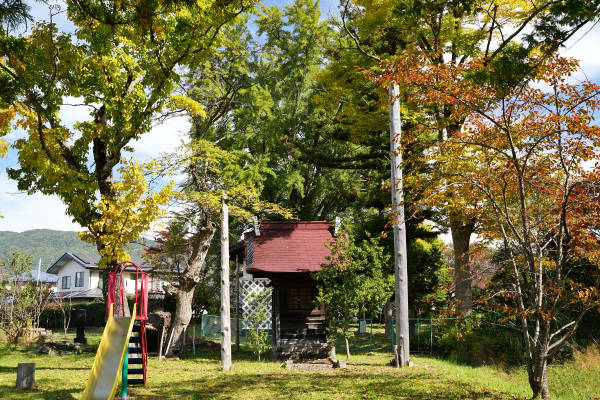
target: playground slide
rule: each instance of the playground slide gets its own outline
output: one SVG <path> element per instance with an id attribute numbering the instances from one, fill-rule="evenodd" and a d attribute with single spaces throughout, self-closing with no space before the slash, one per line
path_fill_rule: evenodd
<path id="1" fill-rule="evenodd" d="M 94 362 L 87 385 L 81 399 L 84 400 L 106 400 L 114 398 L 122 371 L 121 371 L 129 340 L 135 320 L 136 310 L 135 305 L 132 312 L 132 317 L 113 317 L 113 305 L 111 305 L 109 316 Z"/>

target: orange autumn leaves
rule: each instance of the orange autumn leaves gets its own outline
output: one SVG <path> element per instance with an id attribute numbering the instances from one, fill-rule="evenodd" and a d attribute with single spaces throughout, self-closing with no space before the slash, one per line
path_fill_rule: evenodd
<path id="1" fill-rule="evenodd" d="M 542 62 L 528 83 L 500 87 L 470 78 L 485 71 L 486 61 L 479 59 L 460 65 L 449 64 L 433 65 L 424 57 L 411 55 L 387 65 L 388 74 L 382 79 L 396 81 L 404 91 L 405 101 L 413 106 L 415 128 L 406 133 L 408 142 L 429 146 L 425 158 L 419 161 L 421 168 L 408 182 L 426 189 L 425 204 L 439 207 L 446 203 L 450 192 L 454 207 L 474 206 L 481 221 L 482 234 L 493 239 L 501 239 L 505 235 L 518 242 L 530 234 L 542 241 L 551 241 L 554 235 L 562 235 L 575 253 L 599 261 L 600 255 L 595 234 L 599 212 L 597 191 L 600 130 L 594 123 L 594 112 L 600 108 L 598 86 L 588 81 L 573 84 L 573 75 L 579 70 L 576 60 L 553 57 Z M 437 119 L 426 116 L 437 113 Z"/>

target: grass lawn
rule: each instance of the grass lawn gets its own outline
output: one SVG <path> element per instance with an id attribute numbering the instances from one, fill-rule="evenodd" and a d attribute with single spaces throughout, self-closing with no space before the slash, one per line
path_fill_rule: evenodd
<path id="1" fill-rule="evenodd" d="M 432 358 L 420 356 L 413 357 L 414 367 L 397 369 L 386 366 L 391 357 L 389 353 L 378 351 L 372 355 L 356 352 L 348 362 L 348 369 L 314 371 L 286 370 L 281 362 L 257 362 L 251 352 L 234 353 L 234 372 L 220 372 L 220 354 L 216 352 L 197 352 L 197 358 L 185 360 L 169 359 L 159 363 L 156 357 L 151 358 L 149 364 L 148 385 L 144 387 L 131 387 L 128 394 L 131 399 L 375 399 L 525 399 L 531 396 L 525 372 L 521 369 L 507 373 L 491 367 L 471 368 Z M 63 356 L 29 354 L 25 348 L 10 348 L 0 343 L 0 399 L 78 399 L 83 391 L 94 359 L 94 353 Z M 551 392 L 555 399 L 600 399 L 600 381 L 600 354 L 597 348 L 576 355 L 574 362 L 561 366 L 552 367 L 549 372 Z M 17 364 L 23 362 L 36 362 L 36 388 L 31 391 L 15 390 Z M 92 345 L 98 343 L 101 331 L 86 335 Z"/>

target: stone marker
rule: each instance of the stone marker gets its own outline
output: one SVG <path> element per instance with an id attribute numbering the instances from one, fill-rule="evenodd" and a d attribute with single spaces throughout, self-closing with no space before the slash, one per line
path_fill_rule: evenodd
<path id="1" fill-rule="evenodd" d="M 17 377 L 16 384 L 17 388 L 26 389 L 32 389 L 35 384 L 35 363 L 19 363 L 17 367 Z"/>
<path id="2" fill-rule="evenodd" d="M 77 336 L 75 337 L 74 342 L 77 343 L 87 344 L 87 341 L 85 337 L 85 332 L 86 310 L 84 309 L 78 309 L 77 314 Z"/>
<path id="3" fill-rule="evenodd" d="M 357 333 L 366 333 L 367 331 L 367 329 L 366 320 L 360 320 L 359 323 L 359 327 Z"/>

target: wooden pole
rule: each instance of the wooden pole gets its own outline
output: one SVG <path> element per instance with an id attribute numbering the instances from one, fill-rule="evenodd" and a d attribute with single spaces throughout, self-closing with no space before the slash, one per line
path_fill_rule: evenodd
<path id="1" fill-rule="evenodd" d="M 403 191 L 402 171 L 401 134 L 401 125 L 399 95 L 399 89 L 397 84 L 393 82 L 389 84 L 390 108 L 390 129 L 392 201 L 395 265 L 395 292 L 396 314 L 396 344 L 399 350 L 399 361 L 398 366 L 408 365 L 410 361 L 409 340 L 409 327 L 408 304 L 407 254 Z"/>
<path id="2" fill-rule="evenodd" d="M 240 271 L 238 258 L 237 254 L 235 259 L 236 267 L 236 352 L 240 352 Z"/>
<path id="3" fill-rule="evenodd" d="M 169 339 L 167 343 L 167 346 L 165 350 L 165 357 L 167 353 L 168 354 L 173 337 L 173 330 L 172 328 L 169 337 Z"/>
<path id="4" fill-rule="evenodd" d="M 162 359 L 162 353 L 164 338 L 165 333 L 165 329 L 164 322 L 163 323 L 161 335 L 159 346 L 159 356 L 158 361 L 160 362 Z"/>
<path id="5" fill-rule="evenodd" d="M 230 299 L 229 268 L 229 240 L 228 217 L 228 207 L 225 201 L 226 199 L 225 193 L 223 193 L 222 203 L 221 256 L 221 348 L 222 370 L 227 371 L 232 368 L 231 341 Z"/>
<path id="6" fill-rule="evenodd" d="M 193 335 L 192 339 L 193 351 L 193 355 L 195 359 L 196 357 L 196 349 L 195 345 L 196 329 L 195 324 L 193 327 Z"/>

